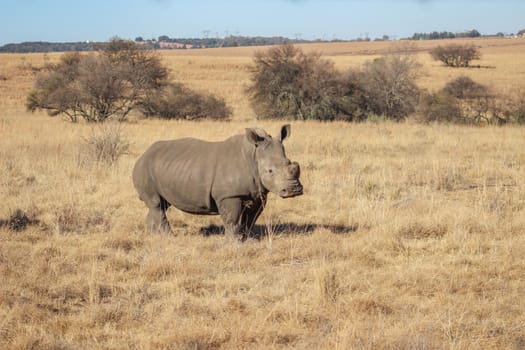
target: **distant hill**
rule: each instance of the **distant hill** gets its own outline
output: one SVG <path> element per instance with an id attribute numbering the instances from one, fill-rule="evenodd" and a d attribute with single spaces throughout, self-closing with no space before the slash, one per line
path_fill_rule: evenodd
<path id="1" fill-rule="evenodd" d="M 75 51 L 89 51 L 93 49 L 93 43 L 87 42 L 68 42 L 64 43 L 46 42 L 24 42 L 22 43 L 12 43 L 4 45 L 0 47 L 0 52 L 7 53 L 23 53 L 46 52 L 52 52 Z"/>
<path id="2" fill-rule="evenodd" d="M 139 37 L 134 41 L 150 49 L 190 49 L 207 48 L 226 47 L 249 46 L 277 45 L 285 43 L 297 43 L 320 42 L 323 40 L 309 40 L 291 39 L 284 37 L 256 37 L 230 36 L 223 38 L 170 38 L 167 36 L 160 36 L 158 40 L 156 39 L 145 40 Z M 22 43 L 12 43 L 0 46 L 0 52 L 7 53 L 23 53 L 46 52 L 85 51 L 91 51 L 96 49 L 96 47 L 104 43 L 98 42 L 24 42 Z"/>

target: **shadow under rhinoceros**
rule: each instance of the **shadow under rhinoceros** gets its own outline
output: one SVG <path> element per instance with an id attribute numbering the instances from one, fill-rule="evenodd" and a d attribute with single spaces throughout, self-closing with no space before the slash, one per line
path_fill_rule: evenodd
<path id="1" fill-rule="evenodd" d="M 324 229 L 336 234 L 348 234 L 356 232 L 359 228 L 358 224 L 346 226 L 347 225 L 335 225 L 313 224 L 280 223 L 282 224 L 268 225 L 255 225 L 248 238 L 261 239 L 270 235 L 309 235 L 318 229 Z M 206 236 L 223 235 L 225 231 L 223 226 L 219 226 L 214 224 L 200 228 L 199 232 L 201 235 Z"/>

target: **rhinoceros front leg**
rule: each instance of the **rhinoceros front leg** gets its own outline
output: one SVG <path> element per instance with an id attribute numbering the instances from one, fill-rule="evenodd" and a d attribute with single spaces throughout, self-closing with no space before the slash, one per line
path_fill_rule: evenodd
<path id="1" fill-rule="evenodd" d="M 254 226 L 256 221 L 262 212 L 267 199 L 263 198 L 258 198 L 258 199 L 246 201 L 243 205 L 243 209 L 241 221 L 241 229 L 245 236 L 249 236 Z"/>
<path id="2" fill-rule="evenodd" d="M 225 234 L 231 238 L 236 239 L 240 231 L 241 226 L 242 202 L 239 198 L 228 198 L 224 199 L 218 203 L 218 210 L 225 227 Z"/>

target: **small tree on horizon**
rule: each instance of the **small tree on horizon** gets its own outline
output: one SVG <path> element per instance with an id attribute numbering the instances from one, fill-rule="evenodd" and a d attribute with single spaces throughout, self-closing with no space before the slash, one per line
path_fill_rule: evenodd
<path id="1" fill-rule="evenodd" d="M 471 60 L 480 60 L 481 56 L 479 50 L 475 46 L 466 44 L 467 45 L 452 44 L 444 46 L 438 46 L 430 50 L 430 54 L 433 59 L 439 61 L 443 62 L 446 66 L 453 67 L 469 67 Z"/>

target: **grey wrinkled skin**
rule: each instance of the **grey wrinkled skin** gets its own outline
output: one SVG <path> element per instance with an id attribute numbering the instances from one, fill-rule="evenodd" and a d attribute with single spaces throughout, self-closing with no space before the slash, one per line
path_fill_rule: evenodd
<path id="1" fill-rule="evenodd" d="M 244 135 L 237 135 L 220 142 L 209 142 L 192 138 L 155 142 L 137 161 L 133 170 L 133 182 L 140 198 L 149 209 L 146 220 L 148 231 L 168 233 L 172 232 L 165 213 L 170 205 L 188 213 L 204 215 L 220 215 L 225 227 L 226 234 L 235 237 L 240 234 L 243 239 L 249 233 L 265 206 L 268 192 L 272 192 L 285 199 L 303 194 L 303 188 L 299 180 L 300 168 L 298 163 L 290 161 L 286 156 L 282 141 L 290 136 L 291 128 L 288 124 L 282 126 L 279 136 L 274 139 L 263 130 L 258 128 L 247 128 Z"/>

